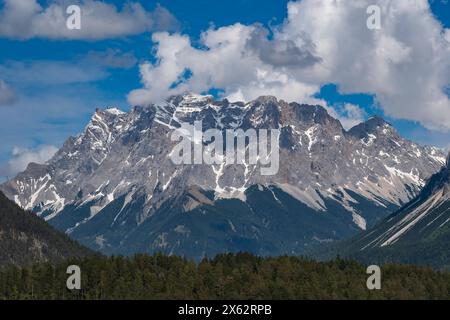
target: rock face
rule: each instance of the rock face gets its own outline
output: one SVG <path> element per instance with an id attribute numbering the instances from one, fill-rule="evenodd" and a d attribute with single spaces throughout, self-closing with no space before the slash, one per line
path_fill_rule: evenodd
<path id="1" fill-rule="evenodd" d="M 59 262 L 69 258 L 80 258 L 94 253 L 86 248 L 76 243 L 67 236 L 59 232 L 50 226 L 41 219 L 29 213 L 24 211 L 0 192 L 0 266 L 11 265 L 18 265 L 22 266 L 40 262 Z"/>
<path id="2" fill-rule="evenodd" d="M 445 166 L 430 178 L 418 196 L 398 211 L 370 230 L 341 245 L 338 251 L 340 254 L 357 258 L 369 263 L 377 263 L 390 261 L 429 265 L 440 268 L 450 269 L 450 164 L 448 160 Z"/>
<path id="3" fill-rule="evenodd" d="M 30 164 L 24 172 L 0 187 L 7 195 L 23 208 L 32 210 L 38 215 L 84 244 L 107 253 L 124 253 L 161 251 L 199 257 L 220 252 L 245 250 L 260 254 L 300 253 L 309 245 L 343 238 L 371 225 L 416 196 L 424 181 L 445 163 L 444 155 L 436 148 L 419 146 L 399 136 L 392 126 L 380 118 L 372 118 L 348 131 L 344 130 L 339 121 L 330 116 L 323 107 L 284 102 L 272 97 L 261 97 L 249 103 L 216 101 L 210 96 L 188 95 L 171 97 L 164 105 L 133 108 L 128 114 L 115 109 L 97 110 L 83 133 L 69 139 L 54 157 L 44 165 Z M 175 165 L 170 157 L 177 142 L 171 140 L 171 133 L 185 123 L 192 124 L 201 119 L 203 129 L 279 129 L 279 170 L 276 175 L 262 176 L 260 164 Z"/>

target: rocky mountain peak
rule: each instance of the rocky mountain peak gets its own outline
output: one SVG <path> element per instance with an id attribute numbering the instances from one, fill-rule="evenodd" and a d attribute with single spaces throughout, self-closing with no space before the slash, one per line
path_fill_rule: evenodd
<path id="1" fill-rule="evenodd" d="M 98 116 L 109 117 L 113 117 L 126 114 L 126 113 L 120 110 L 119 108 L 115 107 L 109 107 L 105 108 L 96 108 L 95 112 L 92 117 L 93 119 L 96 115 Z"/>
<path id="2" fill-rule="evenodd" d="M 269 95 L 265 96 L 261 96 L 259 97 L 254 101 L 263 104 L 271 103 L 278 104 L 278 99 L 274 96 Z"/>
<path id="3" fill-rule="evenodd" d="M 105 109 L 105 112 L 116 116 L 125 114 L 127 114 L 119 109 L 120 108 L 115 107 L 109 107 Z"/>
<path id="4" fill-rule="evenodd" d="M 384 125 L 393 126 L 385 120 L 385 119 L 378 115 L 376 115 L 371 117 L 366 121 L 367 125 L 369 125 L 373 127 L 377 127 L 386 126 Z"/>
<path id="5" fill-rule="evenodd" d="M 366 121 L 359 124 L 355 126 L 348 131 L 349 134 L 360 139 L 365 138 L 370 135 L 379 135 L 377 134 L 386 135 L 399 135 L 395 129 L 392 125 L 382 118 L 378 116 L 375 116 L 370 118 Z"/>
<path id="6" fill-rule="evenodd" d="M 446 164 L 442 167 L 440 171 L 430 177 L 420 193 L 420 198 L 425 199 L 431 196 L 437 192 L 441 190 L 445 193 L 450 194 L 450 152 L 446 159 Z"/>
<path id="7" fill-rule="evenodd" d="M 295 230 L 305 229 L 301 225 L 307 219 L 323 219 L 323 223 L 299 243 L 300 248 L 316 239 L 326 239 L 349 232 L 354 228 L 363 229 L 392 208 L 396 208 L 417 195 L 425 180 L 445 164 L 445 158 L 438 149 L 420 146 L 398 136 L 391 135 L 393 128 L 381 118 L 373 118 L 345 133 L 339 120 L 329 115 L 326 109 L 320 106 L 284 102 L 272 96 L 264 96 L 249 102 L 216 101 L 210 96 L 186 94 L 169 98 L 165 103 L 143 107 L 136 106 L 130 112 L 124 113 L 117 109 L 97 110 L 84 131 L 75 138 L 70 138 L 52 159 L 40 168 L 30 167 L 0 188 L 21 207 L 32 210 L 62 230 L 92 247 L 123 253 L 122 239 L 140 238 L 133 245 L 142 242 L 141 237 L 153 237 L 147 248 L 161 249 L 165 245 L 176 246 L 177 241 L 188 244 L 193 238 L 184 238 L 206 219 L 217 219 L 217 214 L 204 218 L 203 211 L 206 207 L 228 218 L 218 227 L 221 231 L 241 229 L 235 216 L 228 216 L 233 210 L 224 199 L 239 201 L 252 220 L 267 208 L 258 204 L 263 199 L 273 202 L 266 207 L 277 206 L 288 213 L 305 212 L 305 219 L 298 220 Z M 170 156 L 176 149 L 176 143 L 171 140 L 171 133 L 184 122 L 191 123 L 202 120 L 203 129 L 280 129 L 279 144 L 279 169 L 276 174 L 268 176 L 261 175 L 262 163 L 177 165 L 170 161 Z M 201 213 L 191 226 L 185 215 L 172 221 L 165 231 L 154 228 L 176 212 L 177 199 L 187 192 L 189 200 L 183 201 L 182 210 Z M 240 236 L 258 242 L 260 232 L 277 225 L 279 217 L 274 217 L 256 227 L 245 225 Z M 329 211 L 330 215 L 315 215 L 315 213 Z M 177 240 L 167 239 L 168 235 L 176 235 Z M 199 243 L 210 243 L 202 238 L 198 238 Z M 288 216 L 285 221 L 298 218 Z M 352 134 L 363 137 L 356 140 Z"/>
<path id="8" fill-rule="evenodd" d="M 97 108 L 95 112 L 91 118 L 85 130 L 98 131 L 104 131 L 108 127 L 112 127 L 116 123 L 123 117 L 128 114 L 114 107 L 108 107 L 110 108 L 103 109 Z"/>
<path id="9" fill-rule="evenodd" d="M 289 103 L 290 107 L 293 108 L 298 119 L 303 122 L 318 123 L 322 123 L 324 119 L 330 117 L 326 109 L 319 105 L 312 105 L 293 103 Z"/>
<path id="10" fill-rule="evenodd" d="M 190 93 L 184 93 L 186 94 L 177 95 L 169 97 L 167 100 L 168 103 L 171 103 L 176 106 L 185 105 L 203 105 L 211 103 L 214 101 L 214 97 L 211 95 L 201 95 Z"/>

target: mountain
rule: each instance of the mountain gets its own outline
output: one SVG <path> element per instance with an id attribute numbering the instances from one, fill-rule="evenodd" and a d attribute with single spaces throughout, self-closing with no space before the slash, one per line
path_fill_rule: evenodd
<path id="1" fill-rule="evenodd" d="M 12 264 L 15 265 L 27 265 L 39 262 L 59 262 L 67 258 L 79 258 L 93 254 L 89 249 L 83 247 L 50 226 L 46 222 L 32 214 L 24 211 L 13 202 L 8 199 L 0 191 L 0 266 Z"/>
<path id="2" fill-rule="evenodd" d="M 356 258 L 369 263 L 392 262 L 397 262 L 426 265 L 441 268 L 450 269 L 450 155 L 448 156 L 446 165 L 437 173 L 430 178 L 418 196 L 399 210 L 371 229 L 349 241 L 344 241 L 335 251 L 342 255 Z"/>
<path id="3" fill-rule="evenodd" d="M 274 97 L 264 96 L 250 102 L 215 101 L 212 97 L 188 94 L 172 97 L 162 104 L 133 108 L 126 113 L 114 108 L 96 111 L 82 134 L 69 138 L 53 158 L 43 165 L 30 164 L 26 170 L 0 187 L 8 197 L 25 209 L 30 210 L 83 244 L 108 254 L 160 251 L 199 258 L 205 255 L 211 256 L 221 252 L 248 251 L 262 255 L 302 253 L 308 246 L 345 238 L 369 227 L 415 197 L 427 178 L 437 171 L 445 162 L 445 157 L 437 148 L 420 146 L 401 137 L 391 125 L 380 118 L 374 117 L 348 131 L 322 107 L 285 102 Z M 279 129 L 279 172 L 274 175 L 262 175 L 262 164 L 207 164 L 176 165 L 171 159 L 178 142 L 170 139 L 174 130 L 201 120 L 203 132 L 208 129 L 228 130 Z M 204 140 L 200 145 L 209 146 Z"/>

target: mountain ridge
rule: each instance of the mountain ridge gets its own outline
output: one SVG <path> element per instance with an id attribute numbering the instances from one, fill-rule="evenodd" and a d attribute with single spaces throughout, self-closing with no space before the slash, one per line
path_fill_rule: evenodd
<path id="1" fill-rule="evenodd" d="M 344 241 L 331 251 L 342 255 L 361 260 L 368 263 L 380 263 L 391 262 L 427 265 L 438 268 L 450 269 L 450 252 L 448 245 L 450 238 L 450 153 L 444 167 L 431 177 L 416 198 L 369 230 L 347 241 Z"/>
<path id="2" fill-rule="evenodd" d="M 229 218 L 224 219 L 227 225 L 233 225 L 236 232 L 244 235 L 245 242 L 254 244 L 254 249 L 259 252 L 262 234 L 267 233 L 277 238 L 275 224 L 286 225 L 271 213 L 265 218 L 257 214 L 264 211 L 255 200 L 251 206 L 248 201 L 250 189 L 254 190 L 251 197 L 269 197 L 270 206 L 277 208 L 290 207 L 291 211 L 319 223 L 315 215 L 326 214 L 321 229 L 313 228 L 314 232 L 303 231 L 303 222 L 288 214 L 302 232 L 289 238 L 290 245 L 263 251 L 267 254 L 301 252 L 302 248 L 316 242 L 341 239 L 373 224 L 417 195 L 425 180 L 440 168 L 446 159 L 437 148 L 420 146 L 399 136 L 395 129 L 384 120 L 370 119 L 366 123 L 346 132 L 338 120 L 330 116 L 324 107 L 285 102 L 269 95 L 249 102 L 216 101 L 212 97 L 188 94 L 169 98 L 166 103 L 144 107 L 134 107 L 127 114 L 116 109 L 97 110 L 81 135 L 70 138 L 46 165 L 30 165 L 27 170 L 0 187 L 8 196 L 24 208 L 31 210 L 58 228 L 92 248 L 119 253 L 126 251 L 122 244 L 146 224 L 146 235 L 139 239 L 150 252 L 159 248 L 157 243 L 173 235 L 174 240 L 166 245 L 177 254 L 180 247 L 195 247 L 195 242 L 191 244 L 192 233 L 179 231 L 194 229 L 194 222 L 199 223 L 200 216 L 184 225 L 166 225 L 168 217 L 161 214 L 164 207 L 175 201 L 180 209 L 184 207 L 183 201 L 177 202 L 192 187 L 197 188 L 213 205 L 203 203 L 196 209 L 209 208 L 206 214 L 214 215 L 216 203 L 238 206 L 243 215 L 238 226 Z M 279 129 L 280 169 L 275 176 L 263 176 L 259 173 L 261 165 L 187 165 L 180 167 L 173 164 L 169 157 L 175 144 L 170 138 L 171 133 L 183 123 L 191 124 L 200 120 L 204 129 Z M 217 236 L 221 241 L 216 250 L 226 250 L 234 228 L 219 228 Z M 201 256 L 204 248 L 210 248 L 206 240 L 208 225 L 204 230 L 198 230 L 198 234 L 203 234 L 204 247 L 195 249 L 193 255 Z M 148 222 L 156 217 L 161 220 L 150 226 Z M 89 228 L 89 224 L 97 224 L 98 231 Z M 222 207 L 223 211 L 231 214 L 227 208 Z"/>

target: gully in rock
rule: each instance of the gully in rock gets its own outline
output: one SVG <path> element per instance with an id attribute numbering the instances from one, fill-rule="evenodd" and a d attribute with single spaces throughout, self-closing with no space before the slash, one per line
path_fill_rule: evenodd
<path id="1" fill-rule="evenodd" d="M 175 147 L 170 155 L 172 162 L 176 165 L 183 164 L 187 165 L 194 164 L 220 165 L 225 164 L 229 165 L 233 164 L 252 165 L 269 165 L 269 167 L 261 167 L 261 175 L 269 176 L 277 174 L 279 167 L 279 142 L 280 130 L 276 129 L 259 129 L 258 131 L 254 129 L 249 129 L 245 131 L 241 129 L 234 130 L 228 129 L 224 132 L 217 129 L 209 129 L 202 133 L 202 121 L 195 121 L 193 126 L 188 123 L 183 123 L 181 127 L 177 129 L 172 133 L 171 140 L 176 141 L 181 140 Z M 268 132 L 270 132 L 270 143 L 268 143 Z M 248 149 L 248 162 L 246 162 L 246 157 Z M 224 134 L 226 142 L 224 147 Z M 204 148 L 204 143 L 209 143 Z M 268 145 L 271 149 L 269 153 Z M 225 157 L 223 152 L 225 149 Z"/>

